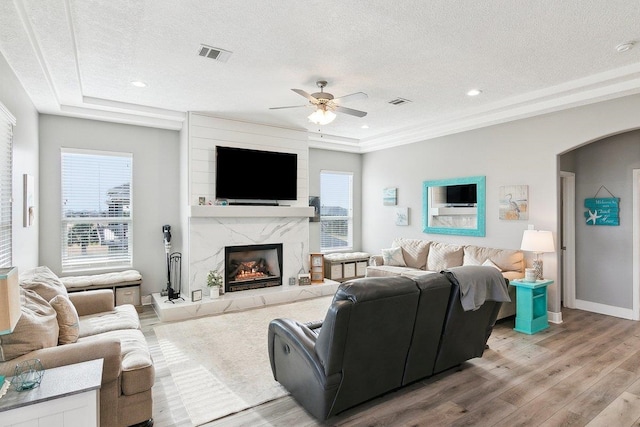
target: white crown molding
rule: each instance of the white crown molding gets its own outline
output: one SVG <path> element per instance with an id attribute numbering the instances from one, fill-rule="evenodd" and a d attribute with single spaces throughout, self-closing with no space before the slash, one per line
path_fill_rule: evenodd
<path id="1" fill-rule="evenodd" d="M 91 119 L 95 120 L 119 123 L 150 127 L 181 131 L 186 115 L 183 113 L 182 119 L 175 119 L 171 120 L 167 119 L 120 112 L 108 111 L 100 110 L 92 108 L 87 108 L 75 106 L 61 105 L 59 113 L 51 113 L 65 116 Z"/>
<path id="2" fill-rule="evenodd" d="M 136 104 L 122 102 L 101 98 L 83 96 L 82 100 L 84 104 L 94 105 L 102 107 L 106 107 L 106 109 L 120 110 L 132 114 L 138 114 L 151 117 L 162 118 L 169 120 L 173 120 L 184 121 L 186 114 L 179 111 L 153 107 Z"/>
<path id="3" fill-rule="evenodd" d="M 11 125 L 15 126 L 16 124 L 16 119 L 15 117 L 5 105 L 1 102 L 0 103 L 0 117 L 4 117 Z"/>
<path id="4" fill-rule="evenodd" d="M 324 149 L 329 150 L 356 153 L 360 153 L 360 142 L 358 139 L 342 137 L 333 135 L 329 135 L 321 133 L 312 133 L 308 133 L 309 145 L 310 148 Z"/>
<path id="5" fill-rule="evenodd" d="M 449 117 L 439 121 L 399 130 L 395 132 L 362 140 L 360 144 L 360 152 L 365 153 L 426 140 L 497 124 L 508 122 L 621 97 L 640 93 L 640 63 L 620 68 L 526 94 L 488 105 L 468 113 Z"/>

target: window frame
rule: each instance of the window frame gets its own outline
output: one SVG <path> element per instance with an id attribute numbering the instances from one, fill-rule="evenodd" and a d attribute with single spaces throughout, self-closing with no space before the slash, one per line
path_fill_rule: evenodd
<path id="1" fill-rule="evenodd" d="M 133 267 L 133 249 L 134 245 L 133 236 L 133 153 L 100 150 L 69 148 L 62 147 L 60 151 L 60 177 L 61 181 L 60 204 L 60 226 L 61 234 L 60 238 L 61 250 L 60 256 L 61 266 L 61 271 L 65 273 L 72 272 L 118 269 L 128 269 Z M 106 213 L 106 215 L 90 216 L 65 216 L 65 197 L 68 193 L 65 189 L 65 155 L 83 155 L 101 157 L 115 157 L 129 160 L 128 204 L 122 203 L 123 213 L 127 212 L 127 215 L 109 216 L 110 207 L 104 210 L 99 209 L 98 213 Z M 107 254 L 103 256 L 89 256 L 82 260 L 82 255 L 71 256 L 68 252 L 70 236 L 73 236 L 73 227 L 81 224 L 90 224 L 85 247 L 89 247 L 97 241 L 100 246 L 107 246 Z M 107 194 L 110 190 L 120 187 L 120 185 L 107 190 Z M 124 206 L 128 206 L 128 210 L 124 210 Z M 124 245 L 121 241 L 127 241 Z M 101 178 L 97 179 L 102 183 Z"/>
<path id="2" fill-rule="evenodd" d="M 353 226 L 354 222 L 353 195 L 353 191 L 354 173 L 350 171 L 320 170 L 320 200 L 321 204 L 320 211 L 320 237 L 321 253 L 353 251 Z M 323 215 L 323 209 L 326 197 L 323 197 L 323 175 L 345 175 L 349 177 L 348 187 L 348 200 L 347 215 Z M 328 221 L 346 221 L 347 226 L 346 235 L 346 246 L 324 246 L 322 235 Z"/>
<path id="3" fill-rule="evenodd" d="M 3 156 L 0 161 L 3 165 L 0 172 L 0 267 L 8 267 L 12 266 L 13 260 L 13 155 L 13 128 L 16 124 L 16 119 L 3 103 L 0 102 L 0 125 L 2 128 L 0 134 L 0 152 Z"/>

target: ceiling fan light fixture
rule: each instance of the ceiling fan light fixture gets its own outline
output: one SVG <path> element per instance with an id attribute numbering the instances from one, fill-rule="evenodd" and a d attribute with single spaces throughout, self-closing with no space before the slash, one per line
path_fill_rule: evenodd
<path id="1" fill-rule="evenodd" d="M 315 124 L 320 125 L 325 125 L 330 123 L 336 118 L 336 114 L 329 110 L 319 108 L 308 116 L 309 121 Z"/>

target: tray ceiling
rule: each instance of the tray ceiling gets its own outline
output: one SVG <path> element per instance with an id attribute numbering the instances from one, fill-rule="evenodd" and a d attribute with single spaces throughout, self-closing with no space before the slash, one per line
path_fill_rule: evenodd
<path id="1" fill-rule="evenodd" d="M 180 129 L 187 111 L 203 112 L 220 117 L 298 129 L 308 129 L 312 141 L 357 152 L 406 143 L 640 92 L 640 2 L 627 0 L 537 1 L 486 0 L 474 2 L 460 0 L 347 2 L 336 0 L 178 0 L 103 0 L 16 0 L 0 2 L 0 50 L 40 112 L 176 129 Z M 369 113 L 363 118 L 340 114 L 331 124 L 319 127 L 307 121 L 311 108 L 269 110 L 273 107 L 307 103 L 292 88 L 316 92 L 316 80 L 328 80 L 325 91 L 340 96 L 363 91 L 369 98 L 345 105 Z M 202 44 L 231 52 L 224 62 L 198 55 Z M 616 45 L 636 41 L 634 48 L 618 53 Z M 479 97 L 465 95 L 472 88 L 483 90 Z M 146 83 L 144 89 L 131 84 L 134 80 Z M 390 102 L 399 98 L 411 101 L 396 105 Z"/>

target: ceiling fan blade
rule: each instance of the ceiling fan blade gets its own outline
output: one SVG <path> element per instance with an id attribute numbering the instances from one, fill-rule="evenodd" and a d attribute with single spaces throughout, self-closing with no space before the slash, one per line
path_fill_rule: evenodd
<path id="1" fill-rule="evenodd" d="M 347 114 L 359 117 L 363 117 L 367 115 L 367 113 L 363 111 L 353 109 L 340 106 L 336 106 L 334 109 L 338 112 Z"/>
<path id="2" fill-rule="evenodd" d="M 307 107 L 310 105 L 298 105 L 296 106 L 291 106 L 273 107 L 268 108 L 270 109 L 283 109 L 294 108 Z"/>
<path id="3" fill-rule="evenodd" d="M 333 103 L 334 102 L 339 105 L 346 102 L 350 102 L 358 100 L 363 100 L 368 98 L 368 94 L 361 92 L 356 92 L 358 93 L 354 93 L 333 99 Z"/>
<path id="4" fill-rule="evenodd" d="M 318 104 L 319 100 L 314 97 L 305 91 L 300 89 L 291 89 L 291 90 L 300 95 L 304 97 L 309 100 L 312 104 Z"/>

